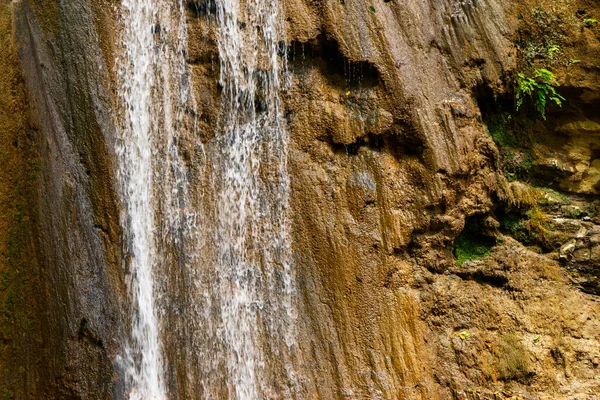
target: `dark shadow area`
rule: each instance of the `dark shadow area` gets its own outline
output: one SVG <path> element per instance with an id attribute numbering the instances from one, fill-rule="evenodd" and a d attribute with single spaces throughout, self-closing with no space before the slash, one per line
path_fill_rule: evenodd
<path id="1" fill-rule="evenodd" d="M 205 17 L 216 14 L 216 4 L 214 0 L 187 0 L 186 3 L 186 7 L 192 14 L 194 16 L 198 18 Z"/>
<path id="2" fill-rule="evenodd" d="M 291 71 L 295 74 L 301 74 L 312 68 L 317 68 L 329 81 L 334 86 L 350 90 L 354 89 L 375 87 L 380 82 L 380 75 L 375 65 L 371 62 L 359 60 L 351 60 L 342 54 L 340 50 L 339 45 L 336 41 L 329 39 L 323 33 L 314 39 L 307 42 L 293 41 L 288 48 L 288 60 Z"/>
<path id="3" fill-rule="evenodd" d="M 336 154 L 344 154 L 353 156 L 358 155 L 360 149 L 364 147 L 374 151 L 382 151 L 384 147 L 384 140 L 383 136 L 370 134 L 365 136 L 357 138 L 355 142 L 347 144 L 336 143 L 330 140 L 329 143 L 332 148 Z"/>
<path id="4" fill-rule="evenodd" d="M 497 274 L 493 274 L 487 273 L 481 270 L 476 271 L 458 272 L 454 271 L 455 275 L 459 276 L 461 279 L 466 280 L 474 281 L 481 284 L 486 284 L 495 287 L 502 288 L 506 288 L 510 280 L 505 276 Z"/>
<path id="5" fill-rule="evenodd" d="M 514 100 L 512 96 L 507 95 L 500 97 L 496 96 L 489 84 L 482 82 L 474 87 L 472 91 L 472 97 L 475 99 L 482 114 L 482 118 L 485 123 L 488 116 L 505 112 L 511 112 L 514 108 Z"/>
<path id="6" fill-rule="evenodd" d="M 453 248 L 453 253 L 456 258 L 458 266 L 467 261 L 473 261 L 481 259 L 489 255 L 491 252 L 492 247 L 496 245 L 495 233 L 492 228 L 487 225 L 486 220 L 487 215 L 477 215 L 466 218 L 464 230 L 459 234 L 455 240 Z"/>
<path id="7" fill-rule="evenodd" d="M 358 155 L 361 148 L 366 148 L 373 151 L 382 152 L 386 152 L 392 155 L 398 160 L 410 157 L 422 159 L 423 153 L 425 149 L 425 144 L 421 138 L 413 135 L 405 135 L 394 133 L 387 133 L 380 135 L 370 134 L 357 138 L 355 142 L 348 144 L 335 143 L 331 140 L 327 140 L 336 154 L 345 154 L 351 156 Z"/>

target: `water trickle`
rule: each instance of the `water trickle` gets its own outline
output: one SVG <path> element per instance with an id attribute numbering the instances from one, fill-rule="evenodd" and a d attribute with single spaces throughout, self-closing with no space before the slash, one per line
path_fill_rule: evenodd
<path id="1" fill-rule="evenodd" d="M 123 207 L 122 224 L 124 229 L 125 263 L 131 299 L 132 321 L 131 338 L 126 345 L 122 363 L 130 399 L 163 399 L 167 397 L 164 374 L 165 370 L 160 325 L 161 281 L 159 277 L 165 260 L 164 241 L 170 242 L 175 247 L 185 247 L 186 236 L 194 230 L 195 216 L 194 212 L 182 212 L 186 205 L 187 185 L 185 166 L 181 161 L 177 144 L 179 134 L 184 128 L 184 109 L 193 106 L 187 68 L 185 61 L 186 35 L 183 6 L 155 0 L 123 0 L 122 5 L 122 56 L 118 64 L 120 89 L 119 93 L 123 103 L 123 115 L 116 147 L 118 162 L 117 175 Z"/>
<path id="2" fill-rule="evenodd" d="M 155 82 L 153 67 L 154 61 L 154 42 L 153 37 L 154 15 L 151 1 L 125 0 L 123 4 L 125 33 L 124 38 L 125 61 L 120 67 L 123 81 L 122 94 L 125 105 L 125 125 L 117 146 L 119 161 L 118 175 L 125 212 L 122 218 L 126 237 L 125 245 L 128 256 L 129 282 L 133 305 L 132 328 L 132 342 L 127 348 L 124 362 L 127 383 L 131 388 L 130 399 L 160 399 L 165 397 L 159 329 L 155 304 L 153 271 L 157 258 L 154 234 L 155 228 L 154 186 L 153 173 L 153 143 L 152 134 L 155 127 L 152 105 L 152 88 Z"/>
<path id="3" fill-rule="evenodd" d="M 284 125 L 279 92 L 283 90 L 287 55 L 281 57 L 279 45 L 283 29 L 279 0 L 253 0 L 244 4 L 236 0 L 222 0 L 217 2 L 218 42 L 220 57 L 220 83 L 223 88 L 223 103 L 226 111 L 214 162 L 218 184 L 216 217 L 218 228 L 215 237 L 218 244 L 217 268 L 220 272 L 219 297 L 231 397 L 243 399 L 260 398 L 265 392 L 270 373 L 291 375 L 290 348 L 294 343 L 292 295 L 294 291 L 290 256 L 287 211 L 289 191 L 289 177 L 287 171 L 288 137 Z M 274 359 L 278 359 L 283 370 L 275 372 Z"/>
<path id="4" fill-rule="evenodd" d="M 195 125 L 186 120 L 186 110 L 194 109 L 190 75 L 185 58 L 187 38 L 184 3 L 161 0 L 123 0 L 123 55 L 119 69 L 124 115 L 117 147 L 127 259 L 132 306 L 132 333 L 123 362 L 130 399 L 161 399 L 187 392 L 206 398 L 251 399 L 272 396 L 271 388 L 278 386 L 276 397 L 294 396 L 293 348 L 295 344 L 294 278 L 290 254 L 287 210 L 290 183 L 287 171 L 288 136 L 284 126 L 280 94 L 286 84 L 286 55 L 279 44 L 284 36 L 278 0 L 219 0 L 206 7 L 207 12 L 215 8 L 223 111 L 215 138 L 203 148 L 203 160 L 196 159 L 195 174 L 191 174 L 180 156 L 182 147 L 192 148 Z"/>

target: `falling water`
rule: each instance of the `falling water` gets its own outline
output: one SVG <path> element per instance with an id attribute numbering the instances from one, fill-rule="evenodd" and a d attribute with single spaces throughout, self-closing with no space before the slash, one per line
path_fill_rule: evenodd
<path id="1" fill-rule="evenodd" d="M 192 104 L 188 74 L 185 64 L 186 33 L 182 6 L 158 0 L 123 0 L 122 7 L 123 37 L 123 55 L 119 62 L 120 90 L 124 110 L 117 145 L 118 167 L 117 173 L 124 210 L 122 219 L 125 235 L 126 264 L 132 303 L 132 322 L 131 341 L 127 346 L 123 362 L 130 399 L 162 399 L 167 397 L 164 381 L 164 370 L 159 319 L 159 305 L 161 297 L 157 285 L 160 269 L 165 260 L 164 237 L 175 246 L 183 246 L 181 236 L 193 230 L 196 215 L 192 212 L 181 213 L 187 193 L 186 170 L 180 159 L 176 142 L 185 125 L 183 111 Z M 163 220 L 158 228 L 157 223 L 158 218 Z"/>
<path id="2" fill-rule="evenodd" d="M 220 59 L 219 83 L 222 88 L 222 115 L 215 138 L 205 146 L 193 143 L 196 136 L 187 111 L 194 108 L 190 79 L 186 58 L 187 35 L 183 2 L 170 2 L 166 0 L 122 0 L 123 54 L 119 63 L 121 94 L 124 107 L 117 150 L 129 281 L 132 305 L 132 331 L 123 362 L 130 399 L 161 399 L 169 397 L 171 390 L 181 390 L 208 398 L 227 398 L 250 399 L 294 394 L 293 352 L 295 344 L 294 279 L 290 254 L 287 209 L 290 183 L 287 168 L 288 139 L 283 120 L 280 93 L 285 87 L 286 65 L 285 49 L 280 47 L 283 31 L 279 0 L 216 0 L 217 41 Z M 194 167 L 202 172 L 192 175 L 180 156 L 181 146 L 202 147 L 204 160 Z M 185 370 L 186 381 L 166 388 L 167 376 L 174 377 L 174 370 Z M 167 332 L 160 325 L 166 321 L 176 321 Z M 279 392 L 274 394 L 271 389 L 276 381 Z M 181 342 L 190 347 L 181 350 Z"/>
<path id="3" fill-rule="evenodd" d="M 119 165 L 119 179 L 122 186 L 122 195 L 126 210 L 123 220 L 126 237 L 126 249 L 128 253 L 129 285 L 131 291 L 134 313 L 132 317 L 132 343 L 127 350 L 126 361 L 127 382 L 131 387 L 130 399 L 160 399 L 165 397 L 159 328 L 155 302 L 153 269 L 156 265 L 157 258 L 154 234 L 155 230 L 155 211 L 153 169 L 153 131 L 156 127 L 152 104 L 152 88 L 155 83 L 154 70 L 153 5 L 151 0 L 125 0 L 123 4 L 125 32 L 124 37 L 125 57 L 121 72 L 123 81 L 122 94 L 125 105 L 124 128 L 118 145 Z"/>
<path id="4" fill-rule="evenodd" d="M 274 358 L 283 363 L 281 373 L 291 375 L 289 352 L 294 343 L 292 294 L 294 290 L 289 247 L 287 211 L 289 180 L 287 172 L 287 133 L 284 126 L 279 94 L 284 85 L 285 56 L 280 45 L 282 26 L 279 0 L 254 0 L 243 2 L 236 0 L 222 0 L 217 3 L 217 18 L 219 26 L 217 35 L 220 58 L 220 83 L 223 89 L 223 103 L 226 111 L 215 166 L 220 183 L 216 201 L 218 205 L 217 216 L 218 269 L 220 273 L 220 306 L 223 325 L 231 397 L 250 399 L 264 396 L 270 369 L 275 369 Z"/>

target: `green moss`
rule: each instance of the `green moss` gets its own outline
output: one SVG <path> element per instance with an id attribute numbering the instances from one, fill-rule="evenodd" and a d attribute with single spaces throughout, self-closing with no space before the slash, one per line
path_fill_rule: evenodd
<path id="1" fill-rule="evenodd" d="M 584 209 L 584 213 L 588 216 L 592 218 L 596 218 L 598 215 L 598 208 L 596 205 L 592 204 L 587 204 Z"/>
<path id="2" fill-rule="evenodd" d="M 585 216 L 585 212 L 578 207 L 576 206 L 566 206 L 561 208 L 562 213 L 564 217 L 574 219 L 579 219 Z"/>
<path id="3" fill-rule="evenodd" d="M 462 266 L 466 260 L 478 260 L 486 257 L 489 255 L 494 244 L 494 241 L 476 234 L 467 232 L 468 233 L 463 233 L 456 238 L 454 245 L 454 253 L 457 265 Z"/>
<path id="4" fill-rule="evenodd" d="M 10 400 L 14 399 L 14 394 L 11 390 L 7 388 L 3 388 L 2 391 L 2 399 L 5 400 Z"/>
<path id="5" fill-rule="evenodd" d="M 517 44 L 520 51 L 520 57 L 525 66 L 533 66 L 536 62 L 543 61 L 547 64 L 564 63 L 563 47 L 567 41 L 567 30 L 569 22 L 563 13 L 559 12 L 555 9 L 545 9 L 542 5 L 531 10 L 526 17 L 520 18 L 520 38 Z"/>
<path id="6" fill-rule="evenodd" d="M 519 337 L 514 333 L 510 333 L 502 336 L 498 342 L 493 348 L 493 353 L 495 357 L 495 368 L 500 379 L 505 380 L 518 380 L 523 381 L 531 374 L 531 364 L 528 352 Z"/>
<path id="7" fill-rule="evenodd" d="M 523 244 L 539 244 L 543 239 L 547 233 L 549 228 L 549 219 L 547 215 L 538 204 L 534 204 L 525 211 L 515 212 L 509 212 L 505 214 L 500 214 L 499 221 L 501 230 Z"/>
<path id="8" fill-rule="evenodd" d="M 546 195 L 540 200 L 540 205 L 545 206 L 553 206 L 557 203 L 560 205 L 571 205 L 573 200 L 569 197 L 550 188 L 544 187 L 537 187 L 538 189 L 543 191 Z"/>
<path id="9" fill-rule="evenodd" d="M 533 158 L 530 151 L 531 143 L 531 139 L 529 136 L 533 121 L 525 119 L 518 119 L 513 116 L 512 112 L 506 111 L 507 104 L 503 105 L 504 110 L 485 113 L 483 119 L 493 140 L 498 146 L 500 153 L 500 167 L 509 182 L 517 180 L 525 181 L 529 181 L 530 177 L 530 171 L 533 166 Z M 512 102 L 510 107 L 512 111 Z"/>
<path id="10" fill-rule="evenodd" d="M 529 242 L 530 237 L 530 233 L 526 226 L 526 221 L 529 219 L 525 216 L 512 214 L 507 214 L 500 217 L 499 221 L 501 225 L 501 230 L 507 233 L 516 240 L 520 242 L 525 243 Z"/>
<path id="11" fill-rule="evenodd" d="M 512 182 L 518 180 L 526 182 L 529 181 L 531 169 L 533 165 L 533 159 L 528 150 L 521 151 L 510 148 L 503 148 L 501 151 L 500 165 L 503 172 L 509 182 Z"/>
<path id="12" fill-rule="evenodd" d="M 506 112 L 488 115 L 485 121 L 490 134 L 496 143 L 503 147 L 514 147 L 518 145 L 520 141 L 518 137 L 510 131 L 509 127 L 512 120 L 512 115 Z"/>

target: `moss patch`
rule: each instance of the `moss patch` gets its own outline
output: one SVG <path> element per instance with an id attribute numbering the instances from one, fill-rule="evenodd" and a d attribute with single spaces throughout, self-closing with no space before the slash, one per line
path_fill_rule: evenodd
<path id="1" fill-rule="evenodd" d="M 568 31 L 573 28 L 576 21 L 572 20 L 567 14 L 556 7 L 541 4 L 536 7 L 524 11 L 520 18 L 519 37 L 517 44 L 520 54 L 520 59 L 525 70 L 539 63 L 546 65 L 550 65 L 558 63 L 564 63 L 568 61 L 567 57 L 564 53 L 564 49 L 568 41 Z"/>
<path id="2" fill-rule="evenodd" d="M 465 234 L 461 234 L 455 241 L 454 253 L 456 258 L 457 265 L 462 266 L 465 261 L 472 260 L 478 260 L 487 257 L 491 252 L 494 242 L 484 238 L 479 238 L 473 235 Z"/>
<path id="3" fill-rule="evenodd" d="M 527 379 L 531 372 L 531 364 L 528 352 L 519 337 L 514 333 L 509 333 L 502 336 L 493 348 L 493 353 L 495 358 L 495 362 L 494 366 L 499 378 L 503 380 L 514 380 L 523 381 Z"/>
<path id="4" fill-rule="evenodd" d="M 488 128 L 489 132 L 496 144 L 502 147 L 516 147 L 522 141 L 522 137 L 514 134 L 510 128 L 512 121 L 512 114 L 508 112 L 500 112 L 496 113 L 484 114 L 484 121 Z"/>
<path id="5" fill-rule="evenodd" d="M 462 266 L 466 260 L 478 260 L 487 257 L 491 252 L 493 247 L 496 243 L 496 239 L 486 234 L 483 220 L 485 216 L 476 216 L 467 218 L 463 232 L 455 239 L 453 251 L 456 258 L 457 265 Z"/>
<path id="6" fill-rule="evenodd" d="M 529 232 L 526 227 L 527 217 L 523 215 L 510 213 L 512 214 L 506 214 L 501 216 L 500 220 L 501 226 L 502 231 L 503 231 L 518 241 L 522 243 L 528 243 L 530 238 L 529 237 Z"/>

